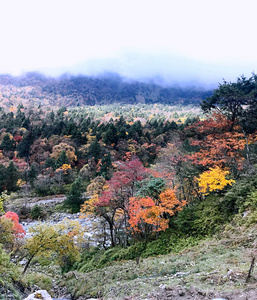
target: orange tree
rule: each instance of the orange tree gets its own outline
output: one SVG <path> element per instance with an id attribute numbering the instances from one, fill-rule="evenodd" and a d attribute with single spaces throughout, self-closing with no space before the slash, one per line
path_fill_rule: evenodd
<path id="1" fill-rule="evenodd" d="M 197 148 L 196 152 L 187 156 L 193 163 L 201 165 L 204 167 L 213 167 L 218 166 L 223 168 L 228 167 L 232 169 L 236 172 L 236 170 L 242 168 L 245 158 L 245 149 L 248 144 L 256 141 L 256 134 L 249 134 L 246 140 L 246 138 L 242 128 L 236 121 L 233 122 L 225 116 L 221 114 L 214 113 L 212 117 L 205 120 L 198 122 L 193 125 L 186 128 L 184 133 L 191 137 L 191 144 Z"/>
<path id="2" fill-rule="evenodd" d="M 153 232 L 165 231 L 169 225 L 169 217 L 173 216 L 176 212 L 181 210 L 183 206 L 186 206 L 186 201 L 179 201 L 176 197 L 174 190 L 169 189 L 161 192 L 156 200 L 149 197 L 134 197 L 130 198 L 129 205 L 129 222 L 130 228 L 134 235 L 138 235 L 147 238 L 147 236 Z"/>

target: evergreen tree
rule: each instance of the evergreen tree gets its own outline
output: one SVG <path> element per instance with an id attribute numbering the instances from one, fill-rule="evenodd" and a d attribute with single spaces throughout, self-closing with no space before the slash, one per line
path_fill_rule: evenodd
<path id="1" fill-rule="evenodd" d="M 101 161 L 100 174 L 101 175 L 107 180 L 109 180 L 111 177 L 112 165 L 110 153 L 108 151 L 108 153 L 104 155 Z"/>
<path id="2" fill-rule="evenodd" d="M 148 130 L 145 134 L 145 137 L 148 141 L 148 143 L 151 143 L 151 136 Z"/>
<path id="3" fill-rule="evenodd" d="M 132 138 L 138 141 L 141 136 L 142 136 L 143 132 L 142 125 L 140 121 L 136 121 L 130 128 L 129 133 L 129 138 Z"/>
<path id="4" fill-rule="evenodd" d="M 4 165 L 0 164 L 0 193 L 4 191 L 5 189 L 6 191 L 6 185 L 7 175 L 7 171 Z"/>
<path id="5" fill-rule="evenodd" d="M 69 164 L 69 161 L 65 150 L 62 150 L 58 157 L 56 161 L 56 168 L 58 168 L 62 166 L 64 164 Z"/>
<path id="6" fill-rule="evenodd" d="M 22 124 L 22 128 L 23 127 L 27 129 L 31 128 L 30 127 L 30 122 L 29 118 L 25 118 Z"/>
<path id="7" fill-rule="evenodd" d="M 82 181 L 81 177 L 78 177 L 71 186 L 71 188 L 66 200 L 65 199 L 65 204 L 70 207 L 72 212 L 75 213 L 79 211 L 80 209 L 80 207 L 84 202 L 82 194 Z"/>
<path id="8" fill-rule="evenodd" d="M 23 122 L 25 121 L 25 117 L 26 119 L 24 112 L 20 109 L 24 109 L 24 106 L 19 104 L 18 107 L 18 108 L 15 120 L 16 126 L 18 127 L 22 126 Z"/>
<path id="9" fill-rule="evenodd" d="M 49 115 L 49 120 L 50 118 L 51 123 L 53 123 L 55 118 L 55 115 L 53 111 L 51 111 Z"/>
<path id="10" fill-rule="evenodd" d="M 119 136 L 118 134 L 119 139 L 127 139 L 127 137 L 126 128 L 124 127 L 122 127 L 119 132 Z"/>
<path id="11" fill-rule="evenodd" d="M 94 158 L 96 165 L 98 162 L 98 161 L 101 157 L 101 147 L 99 143 L 98 143 L 97 140 L 93 141 L 89 147 L 88 152 L 88 158 Z"/>
<path id="12" fill-rule="evenodd" d="M 3 138 L 2 142 L 0 147 L 1 147 L 2 150 L 7 151 L 14 151 L 15 149 L 15 143 L 13 139 L 10 139 L 10 137 L 7 133 Z"/>
<path id="13" fill-rule="evenodd" d="M 43 166 L 45 168 L 50 168 L 55 169 L 56 166 L 55 161 L 53 158 L 49 157 L 48 157 L 45 162 Z"/>
<path id="14" fill-rule="evenodd" d="M 11 112 L 7 114 L 6 117 L 5 123 L 5 127 L 7 131 L 12 133 L 14 128 L 15 128 L 15 121 L 13 112 Z"/>
<path id="15" fill-rule="evenodd" d="M 256 91 L 257 75 L 254 75 L 248 79 L 243 76 L 237 78 L 237 82 L 228 82 L 224 80 L 223 84 L 220 84 L 218 89 L 215 89 L 212 96 L 205 99 L 201 104 L 201 106 L 204 112 L 210 112 L 212 109 L 217 108 L 225 114 L 233 122 L 238 119 L 241 119 L 245 112 L 244 105 L 250 105 L 254 98 L 256 105 Z"/>
<path id="16" fill-rule="evenodd" d="M 17 168 L 15 166 L 13 162 L 14 161 L 11 161 L 7 168 L 7 174 L 6 183 L 6 187 L 8 192 L 15 191 L 19 190 L 18 189 L 17 182 L 19 178 L 19 172 Z"/>
<path id="17" fill-rule="evenodd" d="M 28 177 L 29 181 L 32 186 L 34 185 L 34 182 L 37 176 L 37 171 L 34 165 L 33 164 L 28 172 Z"/>
<path id="18" fill-rule="evenodd" d="M 109 127 L 105 133 L 103 139 L 104 143 L 108 144 L 106 145 L 116 144 L 118 140 L 117 131 L 117 129 L 113 123 L 111 123 Z"/>
<path id="19" fill-rule="evenodd" d="M 30 147 L 34 141 L 35 137 L 31 130 L 23 137 L 23 138 L 21 142 L 19 144 L 17 148 L 19 156 L 20 158 L 24 157 L 28 160 L 30 153 Z"/>

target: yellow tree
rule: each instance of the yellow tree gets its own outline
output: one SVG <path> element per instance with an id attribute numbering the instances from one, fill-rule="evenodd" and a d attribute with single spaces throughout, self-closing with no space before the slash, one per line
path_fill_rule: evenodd
<path id="1" fill-rule="evenodd" d="M 108 187 L 105 182 L 107 181 L 101 176 L 96 176 L 98 177 L 94 178 L 88 186 L 87 189 L 87 194 L 88 198 L 87 199 L 81 207 L 82 218 L 86 216 L 89 217 L 94 216 L 96 213 L 96 204 L 99 200 L 99 196 L 102 192 L 108 188 Z"/>
<path id="2" fill-rule="evenodd" d="M 47 224 L 41 224 L 35 227 L 31 227 L 29 231 L 31 235 L 31 237 L 27 239 L 24 247 L 27 252 L 27 257 L 28 259 L 24 269 L 23 273 L 25 273 L 33 259 L 40 256 L 49 257 L 54 253 L 58 255 L 58 261 L 61 265 L 61 261 L 64 257 L 68 257 L 71 261 L 75 261 L 79 259 L 80 255 L 79 250 L 79 244 L 83 242 L 84 236 L 84 231 L 78 221 L 72 221 L 65 218 L 63 221 L 55 225 Z M 76 237 L 76 243 L 74 238 L 74 237 Z"/>
<path id="3" fill-rule="evenodd" d="M 8 199 L 10 197 L 7 195 L 7 191 L 6 190 L 4 191 L 0 194 L 0 214 L 3 213 L 4 213 L 3 206 L 4 201 Z"/>
<path id="4" fill-rule="evenodd" d="M 62 151 L 65 151 L 67 157 L 70 163 L 77 160 L 77 156 L 75 154 L 75 149 L 74 147 L 67 144 L 67 143 L 62 142 L 59 144 L 54 146 L 52 150 L 52 154 L 50 156 L 53 158 L 57 159 L 60 155 Z"/>
<path id="5" fill-rule="evenodd" d="M 2 217 L 0 219 L 0 244 L 2 244 L 6 250 L 10 250 L 13 248 L 15 236 L 13 234 L 13 223 L 10 219 Z"/>
<path id="6" fill-rule="evenodd" d="M 207 171 L 201 174 L 197 180 L 199 185 L 200 191 L 203 195 L 206 195 L 210 193 L 210 192 L 222 190 L 228 185 L 232 185 L 232 183 L 236 182 L 232 179 L 226 179 L 226 176 L 230 174 L 230 172 L 228 171 L 223 170 L 218 166 L 214 168 L 211 168 Z"/>
<path id="7" fill-rule="evenodd" d="M 71 170 L 71 165 L 67 164 L 63 164 L 60 168 L 56 169 L 57 172 L 60 171 L 64 172 L 63 173 L 63 174 L 67 174 L 68 170 Z"/>

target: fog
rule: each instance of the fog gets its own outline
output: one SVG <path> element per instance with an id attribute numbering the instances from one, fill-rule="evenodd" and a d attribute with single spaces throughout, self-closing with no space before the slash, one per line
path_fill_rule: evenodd
<path id="1" fill-rule="evenodd" d="M 36 71 L 52 76 L 57 76 L 65 73 L 74 74 L 95 75 L 107 72 L 115 72 L 126 78 L 144 81 L 152 81 L 166 85 L 174 84 L 187 85 L 203 85 L 208 88 L 217 86 L 224 79 L 232 81 L 243 74 L 248 77 L 257 69 L 257 44 L 255 40 L 255 14 L 256 2 L 252 0 L 238 1 L 174 0 L 132 0 L 128 1 L 112 0 L 76 0 L 72 1 L 66 0 L 37 0 L 13 0 L 0 2 L 0 9 L 2 13 L 0 20 L 1 43 L 0 54 L 0 74 L 6 73 L 16 75 L 32 71 Z"/>
<path id="2" fill-rule="evenodd" d="M 126 80 L 136 80 L 144 82 L 152 82 L 166 86 L 172 85 L 187 86 L 192 86 L 194 85 L 204 87 L 207 89 L 217 87 L 224 79 L 228 81 L 234 81 L 242 75 L 249 77 L 255 71 L 251 66 L 241 65 L 240 63 L 224 64 L 203 63 L 203 62 L 179 56 L 174 56 L 167 54 L 154 54 L 150 55 L 139 53 L 127 53 L 127 54 L 116 58 L 108 59 L 104 59 L 90 60 L 74 66 L 68 69 L 63 68 L 52 70 L 40 70 L 49 75 L 59 75 L 63 73 L 68 73 L 72 75 L 80 75 L 95 76 L 105 73 L 117 73 Z"/>

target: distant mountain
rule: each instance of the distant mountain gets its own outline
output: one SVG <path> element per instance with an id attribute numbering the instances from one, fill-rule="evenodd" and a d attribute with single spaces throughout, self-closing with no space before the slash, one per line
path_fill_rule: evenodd
<path id="1" fill-rule="evenodd" d="M 57 106 L 74 106 L 93 105 L 117 103 L 129 104 L 144 103 L 149 104 L 154 103 L 158 103 L 174 105 L 181 104 L 185 105 L 190 104 L 197 104 L 203 99 L 212 94 L 211 90 L 207 91 L 199 87 L 192 87 L 164 86 L 149 82 L 150 83 L 128 80 L 121 77 L 117 74 L 104 74 L 100 76 L 78 76 L 64 75 L 57 78 L 47 77 L 38 73 L 28 73 L 22 76 L 0 75 L 0 92 L 6 91 L 7 87 L 14 92 L 16 96 L 19 95 L 19 100 L 24 96 L 28 102 L 30 97 L 36 99 L 44 99 L 45 103 Z"/>

